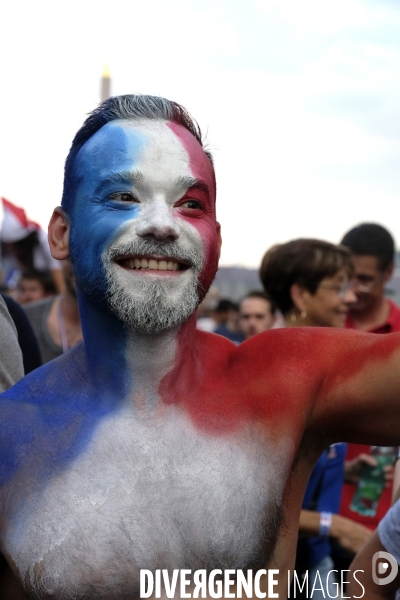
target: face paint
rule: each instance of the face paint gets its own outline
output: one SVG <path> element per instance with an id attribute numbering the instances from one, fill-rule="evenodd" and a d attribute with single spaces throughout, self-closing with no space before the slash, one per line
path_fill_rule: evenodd
<path id="1" fill-rule="evenodd" d="M 198 298 L 190 304 L 192 313 L 213 279 L 217 266 L 215 210 L 215 186 L 211 164 L 198 143 L 188 131 L 188 137 L 179 130 L 179 138 L 164 121 L 135 120 L 114 122 L 105 126 L 86 143 L 78 155 L 76 168 L 78 183 L 71 218 L 71 254 L 78 287 L 95 301 L 104 301 L 110 282 L 114 279 L 118 281 L 119 305 L 123 289 L 132 297 L 140 292 L 140 286 L 146 281 L 145 289 L 149 290 L 148 284 L 151 277 L 156 281 L 164 281 L 156 295 L 162 298 L 176 287 L 177 291 L 190 279 L 189 272 L 198 279 Z M 202 266 L 200 276 L 198 269 L 199 262 L 184 259 L 168 269 L 169 258 L 175 259 L 183 245 L 201 255 Z M 152 244 L 152 250 L 144 255 L 134 245 L 145 240 Z M 179 324 L 178 313 L 175 318 L 165 320 L 166 327 Z M 104 258 L 109 267 L 107 277 L 98 257 Z M 150 293 L 142 294 L 143 302 L 152 302 Z M 118 316 L 132 312 L 127 305 Z M 178 307 L 181 303 L 181 297 L 178 292 L 175 301 Z M 190 316 L 188 307 L 181 322 Z M 171 281 L 165 286 L 166 276 L 171 276 Z M 142 264 L 143 260 L 149 263 L 147 270 Z M 160 331 L 161 323 L 153 331 Z M 171 306 L 175 299 L 171 296 Z"/>
<path id="2" fill-rule="evenodd" d="M 208 198 L 204 195 L 199 197 L 197 190 L 188 190 L 187 197 L 198 197 L 207 207 L 207 211 L 204 217 L 193 222 L 202 237 L 206 252 L 207 258 L 200 279 L 204 288 L 208 290 L 213 280 L 218 267 L 219 255 L 219 242 L 217 232 L 216 214 L 215 211 L 216 191 L 215 174 L 211 162 L 200 145 L 191 133 L 185 128 L 178 124 L 170 122 L 167 125 L 179 139 L 183 145 L 189 157 L 190 163 L 190 169 L 194 178 L 205 182 L 209 190 Z"/>
<path id="3" fill-rule="evenodd" d="M 128 175 L 138 160 L 145 141 L 143 133 L 135 131 L 128 137 L 123 129 L 115 121 L 106 125 L 88 140 L 77 155 L 75 168 L 78 182 L 70 216 L 70 234 L 69 243 L 74 272 L 78 288 L 96 300 L 103 300 L 106 292 L 106 282 L 101 257 L 104 250 L 127 220 L 135 218 L 139 211 L 139 205 L 115 201 L 113 194 L 117 190 L 121 193 L 131 191 L 131 182 Z"/>
<path id="4" fill-rule="evenodd" d="M 354 336 L 354 332 L 344 331 L 333 331 L 329 328 L 290 328 L 273 330 L 259 334 L 237 347 L 219 336 L 215 339 L 199 331 L 197 346 L 192 346 L 189 352 L 184 330 L 180 332 L 178 356 L 175 368 L 162 379 L 158 391 L 166 404 L 178 404 L 183 407 L 197 427 L 215 435 L 222 435 L 239 430 L 250 421 L 268 424 L 268 439 L 289 434 L 295 442 L 299 431 L 303 434 L 310 407 L 317 393 L 321 395 L 320 404 L 332 407 L 331 424 L 343 418 L 332 400 L 335 391 L 345 384 L 351 392 L 351 383 L 391 358 L 398 349 L 398 336 L 392 336 Z M 361 398 L 355 417 L 363 407 Z M 330 374 L 329 381 L 324 377 L 328 370 Z M 175 389 L 179 380 L 179 394 Z"/>

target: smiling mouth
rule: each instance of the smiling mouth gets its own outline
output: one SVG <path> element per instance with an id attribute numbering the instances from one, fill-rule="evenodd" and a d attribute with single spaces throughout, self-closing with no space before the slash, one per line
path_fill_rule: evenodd
<path id="1" fill-rule="evenodd" d="M 167 257 L 155 256 L 150 255 L 148 256 L 130 256 L 118 257 L 114 259 L 117 264 L 122 267 L 129 270 L 145 270 L 169 272 L 184 271 L 191 267 L 188 263 Z"/>

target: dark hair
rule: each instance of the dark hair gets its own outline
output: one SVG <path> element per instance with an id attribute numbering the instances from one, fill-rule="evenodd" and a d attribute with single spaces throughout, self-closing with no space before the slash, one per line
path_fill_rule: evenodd
<path id="1" fill-rule="evenodd" d="M 1 242 L 1 254 L 3 257 L 10 256 L 15 256 L 23 268 L 29 269 L 33 269 L 33 256 L 35 248 L 39 245 L 38 231 L 36 230 L 30 232 L 23 238 L 17 241 L 9 243 Z"/>
<path id="2" fill-rule="evenodd" d="M 316 239 L 296 239 L 283 244 L 276 245 L 269 249 L 263 257 L 260 269 L 260 277 L 266 291 L 283 315 L 286 316 L 294 307 L 290 291 L 292 285 L 296 283 L 307 289 L 311 294 L 315 293 L 320 283 L 324 278 L 333 276 L 344 267 L 351 273 L 351 259 L 350 252 L 347 248 Z"/>
<path id="3" fill-rule="evenodd" d="M 125 119 L 151 119 L 172 121 L 183 126 L 193 135 L 203 148 L 205 153 L 213 164 L 211 153 L 205 149 L 200 128 L 196 121 L 192 118 L 187 110 L 177 103 L 158 96 L 135 94 L 128 94 L 108 98 L 92 111 L 74 137 L 70 150 L 65 163 L 64 178 L 64 186 L 62 200 L 62 206 L 67 212 L 70 207 L 72 191 L 76 182 L 74 175 L 74 162 L 79 151 L 86 142 L 99 130 L 106 124 L 114 120 Z"/>
<path id="4" fill-rule="evenodd" d="M 260 290 L 253 290 L 249 292 L 241 299 L 240 304 L 245 300 L 253 298 L 260 299 L 264 300 L 270 304 L 270 311 L 272 315 L 276 312 L 276 307 L 271 297 L 267 292 Z"/>
<path id="5" fill-rule="evenodd" d="M 57 292 L 53 277 L 51 271 L 47 270 L 42 271 L 35 269 L 25 269 L 21 274 L 19 278 L 18 283 L 22 280 L 25 279 L 38 281 L 41 285 L 45 294 L 49 295 L 53 295 L 57 294 Z"/>
<path id="6" fill-rule="evenodd" d="M 376 257 L 378 261 L 379 268 L 382 272 L 386 270 L 393 261 L 395 249 L 394 240 L 392 236 L 386 228 L 378 224 L 372 223 L 363 223 L 351 229 L 342 239 L 341 244 L 349 248 L 354 255 L 368 255 Z"/>
<path id="7" fill-rule="evenodd" d="M 238 307 L 237 304 L 228 299 L 220 299 L 215 309 L 215 312 L 219 313 L 223 313 L 231 310 L 238 311 Z"/>

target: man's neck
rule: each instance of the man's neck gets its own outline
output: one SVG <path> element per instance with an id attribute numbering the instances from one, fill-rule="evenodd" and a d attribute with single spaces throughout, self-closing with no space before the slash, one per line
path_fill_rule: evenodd
<path id="1" fill-rule="evenodd" d="M 80 318 L 79 314 L 77 298 L 70 293 L 67 290 L 59 296 L 60 307 L 62 314 L 66 327 L 69 325 L 76 326 L 80 324 Z"/>
<path id="2" fill-rule="evenodd" d="M 187 364 L 188 357 L 195 357 L 196 315 L 192 315 L 190 319 L 179 327 L 166 330 L 157 334 L 146 334 L 135 332 L 116 317 L 104 306 L 94 305 L 80 298 L 79 303 L 86 358 L 91 381 L 96 389 L 112 398 L 129 398 L 142 406 L 144 402 L 153 406 L 159 401 L 159 388 L 161 380 L 177 366 L 177 362 L 184 356 Z M 180 385 L 186 384 L 180 379 Z"/>
<path id="3" fill-rule="evenodd" d="M 390 304 L 383 296 L 377 300 L 377 302 L 362 311 L 351 311 L 351 318 L 356 329 L 363 331 L 370 331 L 382 325 L 387 321 L 390 311 Z"/>

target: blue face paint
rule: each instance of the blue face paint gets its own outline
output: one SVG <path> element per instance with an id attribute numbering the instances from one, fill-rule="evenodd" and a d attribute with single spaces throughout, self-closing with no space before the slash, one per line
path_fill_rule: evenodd
<path id="1" fill-rule="evenodd" d="M 117 122 L 111 122 L 98 131 L 80 150 L 75 161 L 75 177 L 78 183 L 75 190 L 70 212 L 70 233 L 69 242 L 72 262 L 78 288 L 94 292 L 91 299 L 103 301 L 106 293 L 106 283 L 101 257 L 107 246 L 118 236 L 120 228 L 129 220 L 137 217 L 139 209 L 138 204 L 117 202 L 109 197 L 115 192 L 131 192 L 132 184 L 128 177 L 117 177 L 116 173 L 125 173 L 134 169 L 146 141 L 146 136 L 132 128 L 122 129 Z"/>
<path id="2" fill-rule="evenodd" d="M 69 240 L 71 259 L 76 280 L 82 327 L 85 337 L 88 356 L 95 356 L 97 361 L 89 366 L 98 383 L 105 392 L 108 388 L 119 395 L 125 395 L 129 385 L 125 359 L 126 339 L 126 331 L 121 323 L 110 314 L 106 302 L 107 284 L 102 259 L 103 252 L 119 234 L 126 222 L 137 217 L 139 210 L 139 204 L 118 202 L 111 196 L 117 192 L 130 192 L 132 188 L 131 180 L 128 175 L 136 166 L 147 139 L 143 134 L 132 128 L 123 128 L 116 122 L 111 122 L 98 131 L 82 148 L 78 154 L 75 163 L 75 178 L 78 182 L 73 197 L 69 216 L 70 220 L 70 235 Z M 110 354 L 111 340 L 114 352 Z"/>
<path id="3" fill-rule="evenodd" d="M 85 450 L 101 420 L 120 408 L 133 385 L 126 364 L 126 331 L 121 323 L 110 313 L 105 302 L 106 280 L 101 258 L 104 251 L 119 234 L 126 222 L 137 217 L 139 209 L 137 204 L 118 201 L 110 197 L 113 193 L 131 191 L 132 184 L 129 178 L 114 175 L 134 170 L 146 141 L 146 136 L 131 127 L 123 129 L 114 121 L 100 129 L 79 151 L 75 164 L 77 184 L 70 205 L 70 246 L 72 262 L 77 284 L 77 290 L 83 331 L 91 332 L 85 338 L 85 349 L 77 348 L 30 374 L 0 398 L 0 484 L 7 483 L 19 470 L 32 467 L 32 478 L 38 482 L 61 470 Z"/>

